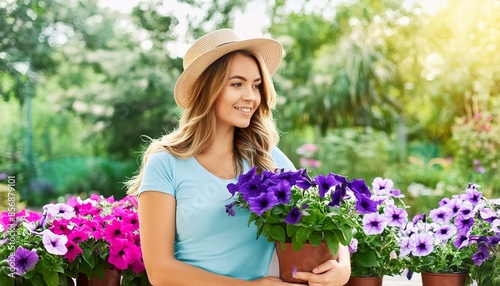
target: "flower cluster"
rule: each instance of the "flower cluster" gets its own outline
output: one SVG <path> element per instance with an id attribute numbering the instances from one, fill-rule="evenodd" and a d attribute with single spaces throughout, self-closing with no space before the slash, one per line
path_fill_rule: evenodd
<path id="1" fill-rule="evenodd" d="M 347 246 L 351 242 L 353 230 L 356 226 L 357 222 L 355 218 L 357 213 L 366 214 L 376 212 L 377 208 L 376 202 L 371 199 L 371 193 L 364 180 L 355 179 L 348 181 L 345 177 L 332 173 L 325 175 L 321 174 L 313 178 L 308 175 L 305 169 L 283 172 L 258 171 L 255 167 L 248 172 L 239 176 L 237 183 L 228 184 L 228 190 L 234 197 L 234 201 L 226 206 L 226 212 L 230 215 L 235 215 L 234 206 L 250 210 L 250 222 L 254 222 L 257 227 L 257 235 L 264 235 L 269 241 L 290 242 L 295 250 L 301 249 L 307 241 L 316 246 L 322 241 L 326 241 L 332 253 L 336 254 L 340 243 Z"/>
<path id="2" fill-rule="evenodd" d="M 34 212 L 23 210 L 17 213 L 3 212 L 0 215 L 0 227 L 1 233 L 0 246 L 0 281 L 15 281 L 31 280 L 34 285 L 64 285 L 67 280 L 67 276 L 65 270 L 66 261 L 63 256 L 68 252 L 66 245 L 68 238 L 64 235 L 58 235 L 46 227 L 47 215 L 43 215 L 39 212 Z"/>
<path id="3" fill-rule="evenodd" d="M 113 197 L 106 198 L 93 194 L 90 198 L 83 200 L 78 197 L 71 198 L 65 203 L 53 203 L 43 206 L 43 213 L 22 211 L 14 216 L 12 221 L 7 213 L 1 213 L 4 243 L 17 249 L 13 254 L 4 251 L 0 252 L 3 259 L 8 255 L 7 261 L 12 260 L 11 278 L 22 280 L 43 279 L 47 285 L 58 285 L 59 281 L 64 280 L 64 276 L 74 278 L 84 273 L 90 279 L 97 277 L 103 277 L 106 269 L 115 269 L 121 271 L 125 281 L 131 281 L 137 277 L 145 276 L 144 268 L 140 246 L 137 210 L 137 198 L 128 196 L 116 202 Z"/>
<path id="4" fill-rule="evenodd" d="M 491 249 L 498 245 L 500 229 L 499 213 L 488 207 L 488 200 L 482 196 L 477 185 L 469 184 L 464 194 L 456 195 L 451 198 L 443 198 L 440 202 L 438 207 L 430 211 L 428 215 L 424 214 L 416 215 L 403 231 L 400 243 L 402 255 L 407 256 L 406 264 L 409 270 L 413 272 L 437 272 L 441 273 L 458 272 L 469 272 L 474 265 L 479 265 L 489 257 Z M 486 230 L 490 235 L 484 235 Z"/>
<path id="5" fill-rule="evenodd" d="M 408 218 L 407 208 L 403 201 L 404 195 L 397 189 L 393 189 L 394 185 L 393 180 L 376 177 L 372 183 L 373 200 L 377 203 L 377 212 L 366 214 L 360 214 L 358 217 L 359 223 L 349 248 L 352 255 L 352 272 L 351 276 L 364 277 L 381 277 L 387 275 L 394 275 L 401 274 L 404 269 L 399 258 L 400 253 L 399 244 L 399 240 L 400 230 L 406 225 Z"/>

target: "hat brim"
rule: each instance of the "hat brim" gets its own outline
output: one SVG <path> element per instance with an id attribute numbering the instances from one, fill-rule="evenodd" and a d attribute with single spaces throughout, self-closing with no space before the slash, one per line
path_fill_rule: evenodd
<path id="1" fill-rule="evenodd" d="M 181 74 L 176 83 L 174 91 L 174 98 L 178 106 L 184 109 L 187 107 L 187 98 L 192 95 L 192 88 L 195 82 L 200 76 L 211 64 L 224 55 L 237 50 L 246 50 L 256 54 L 259 61 L 263 61 L 259 64 L 264 64 L 263 68 L 267 68 L 270 76 L 274 74 L 278 68 L 281 62 L 283 54 L 282 44 L 274 40 L 265 38 L 258 38 L 238 41 L 225 44 L 217 47 L 203 54 L 193 61 Z"/>

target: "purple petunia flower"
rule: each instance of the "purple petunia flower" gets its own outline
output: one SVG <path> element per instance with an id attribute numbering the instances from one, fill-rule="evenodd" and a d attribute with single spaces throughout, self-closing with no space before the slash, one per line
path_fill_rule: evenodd
<path id="1" fill-rule="evenodd" d="M 483 262 L 491 257 L 490 253 L 489 248 L 483 246 L 479 246 L 478 249 L 478 251 L 474 254 L 472 255 L 472 259 L 477 266 L 480 266 Z"/>
<path id="2" fill-rule="evenodd" d="M 452 198 L 446 205 L 446 207 L 450 209 L 454 216 L 457 215 L 461 207 L 462 200 L 456 198 Z"/>
<path id="3" fill-rule="evenodd" d="M 356 198 L 357 198 L 355 206 L 357 211 L 361 214 L 367 214 L 377 212 L 377 204 L 372 200 L 368 197 L 363 194 L 357 194 L 355 193 Z"/>
<path id="4" fill-rule="evenodd" d="M 278 203 L 285 204 L 289 203 L 291 198 L 292 193 L 291 192 L 291 186 L 288 181 L 284 180 L 282 180 L 276 185 L 270 187 L 269 190 L 270 192 L 274 192 L 275 195 L 278 201 Z"/>
<path id="5" fill-rule="evenodd" d="M 235 214 L 236 214 L 234 209 L 232 208 L 236 205 L 236 201 L 229 204 L 225 205 L 226 209 L 226 213 L 230 216 L 235 216 Z"/>
<path id="6" fill-rule="evenodd" d="M 500 219 L 495 219 L 491 224 L 491 231 L 497 234 L 498 236 L 500 233 Z"/>
<path id="7" fill-rule="evenodd" d="M 71 219 L 75 214 L 74 208 L 66 204 L 62 203 L 58 203 L 56 204 L 49 204 L 44 206 L 44 210 L 46 210 L 48 214 L 54 217 L 60 218 Z"/>
<path id="8" fill-rule="evenodd" d="M 358 246 L 358 240 L 356 238 L 352 238 L 352 239 L 348 247 L 349 251 L 351 254 L 357 252 Z"/>
<path id="9" fill-rule="evenodd" d="M 253 198 L 257 197 L 266 191 L 265 186 L 263 186 L 261 176 L 257 176 L 242 184 L 241 185 L 239 189 L 240 194 L 241 194 L 243 199 L 247 201 L 251 198 Z"/>
<path id="10" fill-rule="evenodd" d="M 433 239 L 431 235 L 426 233 L 420 233 L 412 236 L 411 239 L 413 239 L 414 249 L 412 250 L 412 254 L 416 256 L 425 256 L 429 254 L 433 251 L 434 247 L 432 241 Z"/>
<path id="11" fill-rule="evenodd" d="M 322 173 L 315 178 L 315 180 L 318 186 L 319 192 L 319 197 L 324 198 L 326 194 L 330 189 L 340 183 L 335 180 L 333 174 L 329 174 L 328 176 L 324 176 Z"/>
<path id="12" fill-rule="evenodd" d="M 365 233 L 370 235 L 382 233 L 388 223 L 388 221 L 385 217 L 378 213 L 372 213 L 364 215 L 363 220 L 363 228 Z"/>
<path id="13" fill-rule="evenodd" d="M 476 205 L 480 202 L 482 197 L 482 193 L 475 187 L 469 186 L 466 191 L 465 198 L 466 200 L 475 205 Z"/>
<path id="14" fill-rule="evenodd" d="M 399 208 L 394 205 L 389 205 L 385 207 L 384 212 L 385 216 L 388 220 L 388 226 L 402 227 L 407 223 L 408 219 L 408 213 L 403 208 Z"/>
<path id="15" fill-rule="evenodd" d="M 371 193 L 369 189 L 366 184 L 365 180 L 361 179 L 354 179 L 349 183 L 348 184 L 349 188 L 356 194 L 363 194 L 368 197 L 371 197 Z"/>
<path id="16" fill-rule="evenodd" d="M 426 218 L 426 214 L 422 214 L 424 213 L 420 214 L 417 214 L 414 216 L 412 221 L 413 225 L 415 225 L 420 221 L 425 222 Z"/>
<path id="17" fill-rule="evenodd" d="M 446 205 L 450 202 L 450 198 L 444 198 L 440 200 L 439 205 L 441 207 Z"/>
<path id="18" fill-rule="evenodd" d="M 300 221 L 301 218 L 303 214 L 301 210 L 299 208 L 295 207 L 288 213 L 284 220 L 286 224 L 295 224 Z"/>
<path id="19" fill-rule="evenodd" d="M 460 249 L 470 244 L 470 230 L 469 232 L 463 233 L 459 233 L 456 238 L 456 239 L 453 244 L 456 248 Z"/>
<path id="20" fill-rule="evenodd" d="M 58 235 L 47 229 L 42 232 L 43 234 L 42 240 L 45 248 L 49 253 L 56 255 L 65 255 L 67 252 L 66 244 L 68 241 L 68 239 L 66 235 Z"/>
<path id="21" fill-rule="evenodd" d="M 435 233 L 435 237 L 443 241 L 446 241 L 450 239 L 456 234 L 457 230 L 455 226 L 453 225 L 445 224 L 447 225 L 440 225 L 436 228 Z"/>
<path id="22" fill-rule="evenodd" d="M 263 193 L 257 197 L 253 197 L 248 200 L 249 208 L 250 210 L 260 216 L 267 210 L 271 209 L 272 207 L 278 203 L 278 199 L 276 197 L 273 192 L 266 192 L 264 193 Z"/>
<path id="23" fill-rule="evenodd" d="M 385 179 L 378 177 L 377 177 L 373 180 L 372 184 L 372 188 L 375 195 L 387 195 L 392 189 L 394 185 L 393 181 L 390 179 Z"/>
<path id="24" fill-rule="evenodd" d="M 482 207 L 481 209 L 480 207 L 479 214 L 480 218 L 490 223 L 493 223 L 499 216 L 495 211 L 489 208 Z"/>
<path id="25" fill-rule="evenodd" d="M 399 243 L 400 251 L 400 257 L 402 257 L 406 256 L 410 254 L 414 247 L 414 241 L 408 237 L 402 237 Z"/>
<path id="26" fill-rule="evenodd" d="M 474 223 L 474 218 L 472 217 L 465 217 L 462 215 L 458 215 L 455 219 L 454 221 L 456 226 L 459 233 L 467 233 L 472 227 Z"/>
<path id="27" fill-rule="evenodd" d="M 36 249 L 28 250 L 21 246 L 19 246 L 16 250 L 14 256 L 14 267 L 16 270 L 15 274 L 20 275 L 22 275 L 27 271 L 33 270 L 35 266 L 39 259 L 39 257 L 36 251 Z"/>
<path id="28" fill-rule="evenodd" d="M 439 207 L 439 208 L 431 210 L 429 214 L 429 215 L 433 222 L 440 224 L 444 224 L 449 222 L 453 215 L 453 213 L 451 209 L 446 207 Z"/>
<path id="29" fill-rule="evenodd" d="M 458 210 L 458 215 L 462 215 L 463 217 L 468 218 L 473 217 L 475 214 L 474 208 L 471 202 L 469 201 L 463 201 L 463 202 L 459 211 Z"/>

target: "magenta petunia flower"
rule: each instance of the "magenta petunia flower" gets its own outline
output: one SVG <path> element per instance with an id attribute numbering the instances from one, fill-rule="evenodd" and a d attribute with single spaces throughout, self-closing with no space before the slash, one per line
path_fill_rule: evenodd
<path id="1" fill-rule="evenodd" d="M 72 232 L 71 231 L 68 226 L 69 224 L 69 220 L 63 219 L 58 219 L 53 221 L 51 226 L 49 228 L 53 233 L 61 235 L 68 235 Z"/>
<path id="2" fill-rule="evenodd" d="M 14 256 L 14 267 L 16 271 L 15 274 L 19 275 L 23 275 L 25 272 L 34 269 L 39 259 L 39 257 L 36 251 L 36 249 L 28 250 L 21 246 L 19 246 L 16 250 Z"/>
<path id="3" fill-rule="evenodd" d="M 127 239 L 123 239 L 117 238 L 110 242 L 110 251 L 109 255 L 108 262 L 112 264 L 119 269 L 123 270 L 127 268 L 129 264 L 133 263 L 135 260 L 140 259 L 141 255 L 141 250 L 135 245 L 133 241 Z"/>
<path id="4" fill-rule="evenodd" d="M 64 255 L 67 253 L 67 249 L 65 245 L 68 241 L 68 239 L 66 235 L 60 235 L 56 234 L 49 230 L 45 230 L 41 233 L 43 233 L 42 241 L 46 250 L 50 253 L 56 255 Z"/>
<path id="5" fill-rule="evenodd" d="M 69 240 L 66 245 L 67 251 L 67 252 L 64 256 L 64 258 L 68 259 L 69 262 L 72 262 L 77 256 L 83 252 L 83 251 L 78 244 L 77 244 L 71 240 Z"/>
<path id="6" fill-rule="evenodd" d="M 125 224 L 122 221 L 118 220 L 113 220 L 110 224 L 106 224 L 105 229 L 104 236 L 106 240 L 111 242 L 112 241 L 118 238 L 127 238 L 128 234 L 132 232 L 133 230 L 131 225 Z"/>

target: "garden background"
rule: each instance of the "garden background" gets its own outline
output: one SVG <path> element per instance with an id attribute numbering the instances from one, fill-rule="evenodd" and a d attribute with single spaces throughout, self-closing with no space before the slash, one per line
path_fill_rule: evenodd
<path id="1" fill-rule="evenodd" d="M 0 187 L 0 211 L 5 211 L 9 186 L 14 187 L 18 195 L 17 208 L 36 208 L 53 201 L 63 201 L 67 195 L 80 195 L 83 199 L 93 192 L 122 199 L 126 193 L 123 183 L 137 170 L 140 152 L 146 147 L 145 136 L 156 138 L 175 128 L 180 112 L 173 99 L 174 84 L 182 69 L 182 57 L 186 44 L 208 31 L 223 27 L 235 27 L 239 19 L 249 14 L 258 15 L 252 23 L 240 24 L 241 30 L 257 28 L 262 35 L 282 41 L 286 53 L 283 63 L 274 79 L 279 96 L 275 118 L 282 135 L 280 147 L 299 168 L 301 163 L 297 149 L 307 143 L 315 144 L 319 150 L 311 155 L 322 163 L 312 171 L 318 173 L 334 172 L 352 178 L 364 178 L 368 183 L 378 176 L 392 179 L 407 197 L 410 215 L 433 208 L 442 197 L 463 192 L 469 182 L 480 184 L 487 197 L 500 196 L 500 86 L 500 0 L 447 0 L 433 1 L 387 0 L 371 1 L 213 0 L 117 1 L 77 0 L 7 0 L 0 3 Z"/>

